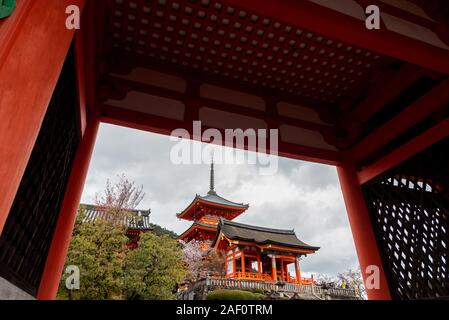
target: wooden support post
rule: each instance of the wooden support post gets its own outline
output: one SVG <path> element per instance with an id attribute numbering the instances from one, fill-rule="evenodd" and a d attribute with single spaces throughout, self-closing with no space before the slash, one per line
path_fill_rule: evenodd
<path id="1" fill-rule="evenodd" d="M 262 267 L 260 259 L 260 255 L 259 253 L 257 257 L 258 269 L 258 274 L 261 275 L 263 274 L 262 269 Z"/>
<path id="2" fill-rule="evenodd" d="M 364 199 L 364 195 L 361 187 L 359 183 L 356 171 L 352 166 L 347 165 L 343 167 L 338 167 L 338 174 L 350 224 L 365 285 L 368 276 L 372 276 L 379 279 L 379 286 L 376 288 L 366 288 L 367 295 L 370 300 L 387 300 L 391 299 L 386 277 L 384 271 L 379 249 L 377 245 L 368 210 Z M 377 269 L 377 274 L 366 273 L 373 267 Z"/>
<path id="3" fill-rule="evenodd" d="M 242 251 L 241 258 L 241 264 L 242 272 L 245 273 L 245 262 L 244 251 Z"/>
<path id="4" fill-rule="evenodd" d="M 277 282 L 277 274 L 276 261 L 276 257 L 273 253 L 272 258 L 272 275 L 273 281 Z"/>
<path id="5" fill-rule="evenodd" d="M 302 284 L 301 278 L 301 274 L 299 261 L 299 257 L 295 259 L 295 268 L 296 280 L 297 284 Z"/>
<path id="6" fill-rule="evenodd" d="M 281 281 L 285 281 L 284 266 L 284 261 L 282 257 L 280 260 L 281 276 Z"/>
<path id="7" fill-rule="evenodd" d="M 232 276 L 233 277 L 236 271 L 236 266 L 235 255 L 233 255 L 232 258 L 232 269 L 229 275 L 230 276 Z"/>
<path id="8" fill-rule="evenodd" d="M 50 248 L 37 296 L 38 299 L 45 300 L 50 300 L 56 297 L 57 292 L 66 256 L 70 242 L 78 208 L 89 166 L 99 126 L 99 121 L 96 116 L 87 123 L 86 131 L 77 152 L 74 164 L 69 180 Z"/>

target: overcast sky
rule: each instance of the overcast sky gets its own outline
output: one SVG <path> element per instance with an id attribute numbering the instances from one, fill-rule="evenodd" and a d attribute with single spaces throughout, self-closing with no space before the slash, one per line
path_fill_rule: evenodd
<path id="1" fill-rule="evenodd" d="M 358 263 L 335 167 L 279 158 L 277 174 L 271 175 L 261 175 L 259 165 L 237 164 L 216 164 L 215 169 L 215 189 L 219 195 L 235 202 L 249 203 L 249 209 L 234 221 L 256 225 L 284 229 L 294 229 L 299 239 L 311 245 L 322 247 L 318 252 L 302 259 L 302 269 L 304 273 L 325 274 L 335 275 L 350 268 L 358 268 Z M 209 189 L 209 165 L 175 165 L 170 160 L 170 151 L 176 143 L 172 141 L 166 136 L 104 124 L 100 130 L 81 203 L 94 203 L 95 194 L 103 190 L 108 178 L 115 182 L 118 174 L 124 174 L 138 185 L 143 185 L 146 195 L 139 208 L 152 210 L 151 221 L 179 234 L 188 228 L 192 222 L 177 219 L 176 214 L 190 204 L 196 194 L 205 195 Z"/>

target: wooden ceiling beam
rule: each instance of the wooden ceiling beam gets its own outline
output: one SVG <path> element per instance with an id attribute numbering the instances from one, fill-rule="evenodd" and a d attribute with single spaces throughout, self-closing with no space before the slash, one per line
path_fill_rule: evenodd
<path id="1" fill-rule="evenodd" d="M 171 135 L 172 131 L 176 129 L 184 129 L 192 134 L 192 124 L 183 121 L 175 120 L 116 107 L 105 104 L 101 104 L 97 107 L 101 110 L 101 116 L 100 120 L 105 123 L 113 124 L 140 130 L 152 132 L 167 135 Z M 268 143 L 266 153 L 278 151 L 278 156 L 292 158 L 298 160 L 308 161 L 331 165 L 341 165 L 341 156 L 340 152 L 321 149 L 279 141 L 278 150 L 272 151 Z M 241 149 L 251 150 L 246 141 L 243 146 L 236 146 Z M 225 134 L 224 129 L 218 129 L 224 138 Z M 202 126 L 203 132 L 211 128 L 206 126 Z"/>
<path id="2" fill-rule="evenodd" d="M 426 18 L 413 12 L 404 10 L 399 7 L 389 4 L 389 3 L 377 0 L 354 0 L 358 3 L 365 8 L 370 5 L 377 5 L 379 8 L 381 13 L 386 13 L 395 16 L 399 18 L 410 22 L 427 28 L 435 32 L 439 25 L 440 24 L 431 18 Z"/>
<path id="3" fill-rule="evenodd" d="M 449 79 L 439 84 L 392 119 L 376 129 L 349 151 L 348 154 L 352 161 L 359 162 L 381 148 L 417 123 L 446 105 L 449 103 Z"/>
<path id="4" fill-rule="evenodd" d="M 397 165 L 424 150 L 428 147 L 449 136 L 449 119 L 445 119 L 426 131 L 383 157 L 372 164 L 361 169 L 358 173 L 358 177 L 360 184 L 366 183 L 383 173 L 391 169 Z"/>
<path id="5" fill-rule="evenodd" d="M 366 122 L 390 102 L 418 80 L 425 73 L 423 69 L 411 64 L 404 63 L 398 71 L 394 70 L 388 71 L 373 82 L 367 92 L 364 98 L 355 108 L 344 113 L 338 122 L 338 126 L 344 129 L 344 135 L 338 139 L 338 148 L 346 149 L 352 146 L 361 139 L 367 130 Z"/>
<path id="6" fill-rule="evenodd" d="M 322 35 L 331 38 L 356 46 L 362 47 L 369 50 L 438 71 L 449 73 L 449 51 L 389 30 L 385 27 L 378 30 L 368 30 L 365 25 L 364 7 L 360 6 L 362 16 L 358 19 L 310 1 L 270 0 L 261 1 L 257 0 L 225 0 L 226 3 L 242 9 L 272 17 L 277 17 L 284 22 Z"/>
<path id="7" fill-rule="evenodd" d="M 114 92 L 118 92 L 122 95 L 131 91 L 141 92 L 147 94 L 183 102 L 191 112 L 194 108 L 196 115 L 199 108 L 204 107 L 216 110 L 224 111 L 265 121 L 269 128 L 278 128 L 282 125 L 289 125 L 310 130 L 320 132 L 328 143 L 335 142 L 336 130 L 331 126 L 283 116 L 276 114 L 271 115 L 264 111 L 250 108 L 243 106 L 224 102 L 208 98 L 200 97 L 199 92 L 192 94 L 183 93 L 172 90 L 162 88 L 152 85 L 134 81 L 115 76 L 104 76 L 102 81 L 104 87 L 100 87 L 100 92 L 107 91 L 102 93 L 105 97 Z M 107 87 L 108 83 L 111 87 Z M 267 109 L 269 101 L 267 101 Z"/>
<path id="8" fill-rule="evenodd" d="M 275 100 L 311 109 L 317 112 L 321 120 L 327 123 L 334 123 L 336 120 L 336 115 L 337 107 L 326 104 L 318 104 L 312 101 L 306 101 L 293 94 L 273 90 L 240 82 L 232 81 L 229 79 L 215 75 L 205 74 L 188 69 L 181 66 L 175 66 L 168 63 L 157 62 L 143 56 L 120 52 L 116 52 L 108 58 L 107 64 L 110 72 L 116 72 L 124 75 L 131 72 L 135 68 L 139 67 L 163 73 L 183 79 L 187 83 L 191 81 L 195 81 L 207 84 L 264 98 L 269 97 Z"/>
<path id="9" fill-rule="evenodd" d="M 399 95 L 416 81 L 424 74 L 423 69 L 411 64 L 403 64 L 399 70 L 393 70 L 387 73 L 375 81 L 372 85 L 363 101 L 355 107 L 352 111 L 345 114 L 342 116 L 340 123 L 346 127 L 352 128 L 358 125 L 361 126 L 380 110 L 389 102 Z"/>

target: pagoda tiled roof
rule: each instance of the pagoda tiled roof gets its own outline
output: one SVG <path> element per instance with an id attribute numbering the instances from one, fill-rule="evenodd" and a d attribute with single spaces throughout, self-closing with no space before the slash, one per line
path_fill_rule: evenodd
<path id="1" fill-rule="evenodd" d="M 245 209 L 249 209 L 249 205 L 241 203 L 233 202 L 224 198 L 220 196 L 214 191 L 210 191 L 204 196 L 197 195 L 195 199 L 200 199 L 204 201 L 223 205 Z"/>
<path id="2" fill-rule="evenodd" d="M 189 210 L 195 203 L 199 201 L 213 206 L 224 207 L 228 207 L 237 211 L 240 212 L 246 211 L 249 207 L 249 204 L 238 203 L 226 199 L 218 195 L 215 191 L 211 190 L 204 196 L 199 195 L 197 194 L 193 200 L 186 209 L 181 212 L 177 213 L 177 218 L 182 218 L 183 214 Z"/>
<path id="3" fill-rule="evenodd" d="M 274 245 L 307 250 L 317 251 L 320 247 L 312 246 L 298 239 L 294 230 L 275 229 L 239 223 L 220 218 L 220 222 L 218 225 L 218 229 L 217 234 L 212 246 L 214 246 L 221 233 L 230 240 L 234 240 L 252 242 L 258 245 Z"/>
<path id="4" fill-rule="evenodd" d="M 151 210 L 127 210 L 130 214 L 130 216 L 124 217 L 123 225 L 132 230 L 136 230 L 147 231 L 152 229 L 150 222 L 150 218 Z M 100 206 L 85 204 L 81 204 L 80 208 L 84 208 L 85 217 L 83 222 L 93 222 L 98 219 L 104 219 L 108 216 L 107 208 Z"/>
<path id="5" fill-rule="evenodd" d="M 181 234 L 178 238 L 178 239 L 182 239 L 193 230 L 198 227 L 203 228 L 211 229 L 215 230 L 217 229 L 217 225 L 213 224 L 204 223 L 197 221 L 196 221 L 192 223 L 190 227 Z"/>

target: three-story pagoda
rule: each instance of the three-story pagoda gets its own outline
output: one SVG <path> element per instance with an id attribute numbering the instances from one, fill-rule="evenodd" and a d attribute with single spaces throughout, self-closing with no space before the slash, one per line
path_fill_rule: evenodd
<path id="1" fill-rule="evenodd" d="M 204 242 L 204 250 L 210 249 L 223 253 L 226 258 L 225 262 L 226 278 L 244 280 L 250 280 L 272 282 L 282 282 L 305 285 L 314 283 L 314 279 L 301 277 L 300 261 L 301 257 L 314 253 L 320 248 L 309 245 L 297 238 L 294 230 L 275 229 L 244 224 L 232 221 L 248 209 L 250 205 L 230 201 L 218 195 L 214 188 L 214 165 L 212 161 L 210 175 L 210 189 L 206 196 L 197 195 L 188 207 L 177 215 L 178 218 L 193 221 L 192 225 L 178 237 L 178 240 L 187 243 L 193 240 Z M 294 268 L 288 268 L 293 264 Z"/>

